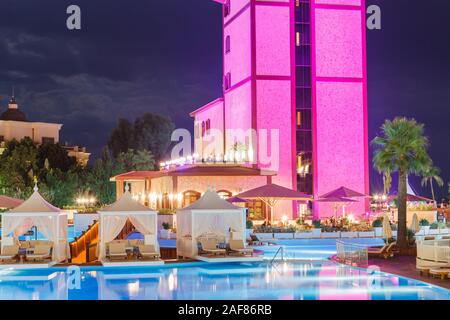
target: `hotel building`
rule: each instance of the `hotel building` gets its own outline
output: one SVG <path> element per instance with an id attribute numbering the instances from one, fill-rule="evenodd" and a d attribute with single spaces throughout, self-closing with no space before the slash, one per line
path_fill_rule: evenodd
<path id="1" fill-rule="evenodd" d="M 14 139 L 19 141 L 26 137 L 30 138 L 38 145 L 49 143 L 59 143 L 59 134 L 63 125 L 54 123 L 38 122 L 29 121 L 24 112 L 20 110 L 17 102 L 13 94 L 8 104 L 7 110 L 0 114 L 0 155 L 4 150 L 7 142 Z M 62 147 L 67 151 L 69 156 L 75 158 L 80 165 L 86 166 L 89 160 L 90 155 L 85 148 L 74 146 L 63 145 Z"/>
<path id="2" fill-rule="evenodd" d="M 133 193 L 151 206 L 169 208 L 188 205 L 211 185 L 226 197 L 271 182 L 310 194 L 316 198 L 342 185 L 365 194 L 369 193 L 368 158 L 365 0 L 214 0 L 223 6 L 223 96 L 190 113 L 195 122 L 195 156 L 163 163 L 160 172 L 132 172 L 112 178 L 117 184 L 118 197 L 122 194 L 124 181 L 131 182 Z M 283 202 L 275 210 L 275 220 L 284 215 L 294 218 L 305 210 L 304 205 Z M 331 216 L 333 208 L 328 204 L 314 204 L 315 217 Z M 250 204 L 250 211 L 254 218 L 267 218 L 264 205 L 257 203 L 255 207 Z M 368 212 L 368 203 L 357 203 L 346 209 L 356 215 Z"/>

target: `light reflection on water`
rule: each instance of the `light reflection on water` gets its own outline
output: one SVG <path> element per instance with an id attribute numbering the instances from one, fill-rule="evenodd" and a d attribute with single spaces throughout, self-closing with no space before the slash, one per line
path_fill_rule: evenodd
<path id="1" fill-rule="evenodd" d="M 64 268 L 32 270 L 0 270 L 0 299 L 55 299 L 92 300 L 103 299 L 107 300 L 132 299 L 185 299 L 189 300 L 236 299 L 254 299 L 258 300 L 273 299 L 295 300 L 308 299 L 346 299 L 359 300 L 400 299 L 417 300 L 440 299 L 448 300 L 450 291 L 412 280 L 386 274 L 379 274 L 372 275 L 363 270 L 346 267 L 329 262 L 294 263 L 290 262 L 280 262 L 272 265 L 268 263 L 218 264 L 198 263 L 183 267 L 171 268 L 165 267 L 129 268 L 82 268 L 81 289 L 72 289 L 68 284 L 69 276 Z"/>

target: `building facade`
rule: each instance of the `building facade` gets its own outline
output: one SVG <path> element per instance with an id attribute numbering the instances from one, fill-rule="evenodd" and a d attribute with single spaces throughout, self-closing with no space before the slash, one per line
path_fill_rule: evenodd
<path id="1" fill-rule="evenodd" d="M 312 195 L 316 198 L 342 185 L 365 194 L 369 194 L 368 158 L 365 0 L 214 0 L 223 6 L 223 96 L 192 112 L 195 123 L 195 162 L 221 164 L 239 163 L 243 167 L 276 173 L 271 177 L 271 182 Z M 297 203 L 283 203 L 275 211 L 294 219 L 300 209 Z M 315 217 L 331 217 L 334 209 L 328 204 L 313 205 Z M 368 203 L 364 202 L 352 205 L 347 209 L 358 215 L 368 211 Z M 179 161 L 171 161 L 162 164 L 162 171 L 178 170 Z M 208 184 L 205 178 L 204 187 Z"/>
<path id="2" fill-rule="evenodd" d="M 12 96 L 8 104 L 7 110 L 0 114 L 0 155 L 6 146 L 6 142 L 10 141 L 15 139 L 19 141 L 27 137 L 33 140 L 33 142 L 39 145 L 47 143 L 60 143 L 60 131 L 63 125 L 59 124 L 42 122 L 37 122 L 29 121 L 25 113 L 20 110 L 17 102 L 14 96 Z M 78 163 L 83 166 L 87 165 L 90 154 L 86 152 L 86 148 L 72 147 L 66 145 L 62 147 L 67 150 L 69 156 L 76 158 Z"/>

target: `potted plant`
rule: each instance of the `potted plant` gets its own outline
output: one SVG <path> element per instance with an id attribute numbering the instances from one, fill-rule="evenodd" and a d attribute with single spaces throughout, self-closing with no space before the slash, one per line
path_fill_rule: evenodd
<path id="1" fill-rule="evenodd" d="M 435 222 L 430 225 L 430 229 L 431 229 L 435 230 L 439 228 L 439 224 L 436 222 Z"/>
<path id="2" fill-rule="evenodd" d="M 427 234 L 430 228 L 430 224 L 428 220 L 424 218 L 419 221 L 419 225 L 421 226 L 421 230 L 424 230 L 425 234 Z"/>
<path id="3" fill-rule="evenodd" d="M 246 238 L 249 239 L 251 234 L 253 233 L 253 227 L 254 225 L 252 220 L 247 220 L 246 223 Z"/>
<path id="4" fill-rule="evenodd" d="M 162 224 L 162 228 L 160 232 L 160 238 L 165 239 L 170 239 L 171 237 L 171 231 L 170 224 L 167 222 L 163 222 Z"/>
<path id="5" fill-rule="evenodd" d="M 375 232 L 375 237 L 381 237 L 382 235 L 382 229 L 383 231 L 382 225 L 383 223 L 381 218 L 377 218 L 372 222 L 372 226 Z"/>
<path id="6" fill-rule="evenodd" d="M 319 220 L 313 220 L 312 223 L 313 228 L 312 233 L 313 231 L 313 237 L 320 237 L 321 235 L 321 227 L 322 229 L 321 221 Z"/>

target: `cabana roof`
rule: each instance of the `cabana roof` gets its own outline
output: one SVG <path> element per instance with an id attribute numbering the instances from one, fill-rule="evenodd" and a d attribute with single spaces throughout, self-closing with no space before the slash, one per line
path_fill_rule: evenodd
<path id="1" fill-rule="evenodd" d="M 14 208 L 18 206 L 23 203 L 23 200 L 17 199 L 3 195 L 0 195 L 0 208 Z"/>
<path id="2" fill-rule="evenodd" d="M 183 211 L 186 210 L 242 210 L 242 207 L 236 206 L 221 198 L 215 191 L 207 190 L 202 197 L 191 205 L 182 209 Z"/>
<path id="3" fill-rule="evenodd" d="M 52 213 L 57 214 L 62 213 L 60 209 L 52 205 L 44 199 L 38 191 L 38 187 L 34 187 L 34 193 L 30 197 L 30 198 L 25 201 L 20 205 L 7 212 L 10 213 L 45 213 L 47 214 Z"/>
<path id="4" fill-rule="evenodd" d="M 153 210 L 145 206 L 138 202 L 133 199 L 131 194 L 129 191 L 127 186 L 126 190 L 120 199 L 114 203 L 98 211 L 101 215 L 101 213 L 136 213 L 140 212 L 145 213 L 154 212 Z"/>

